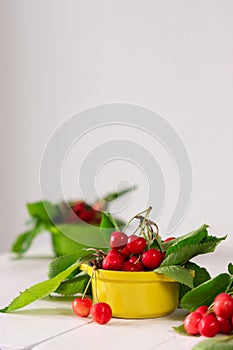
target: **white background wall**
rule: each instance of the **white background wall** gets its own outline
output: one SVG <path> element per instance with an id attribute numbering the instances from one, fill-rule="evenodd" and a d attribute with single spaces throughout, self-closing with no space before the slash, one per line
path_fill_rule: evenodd
<path id="1" fill-rule="evenodd" d="M 38 175 L 42 152 L 52 133 L 66 118 L 80 110 L 98 104 L 117 101 L 134 103 L 148 107 L 162 114 L 171 123 L 181 136 L 189 152 L 193 167 L 194 189 L 192 201 L 187 215 L 178 231 L 182 232 L 196 227 L 207 221 L 216 234 L 233 233 L 233 161 L 232 157 L 233 141 L 232 133 L 233 123 L 233 6 L 232 0 L 206 0 L 114 1 L 6 0 L 0 0 L 1 52 L 1 121 L 0 138 L 1 160 L 1 222 L 0 251 L 8 250 L 13 239 L 23 228 L 26 217 L 25 202 L 40 199 Z"/>

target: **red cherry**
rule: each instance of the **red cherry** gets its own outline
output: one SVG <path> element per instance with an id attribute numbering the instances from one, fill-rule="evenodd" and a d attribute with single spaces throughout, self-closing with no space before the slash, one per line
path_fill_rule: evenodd
<path id="1" fill-rule="evenodd" d="M 138 256 L 131 256 L 128 261 L 131 263 L 132 263 L 140 270 L 138 271 L 143 271 L 144 269 L 142 264 L 141 261 Z"/>
<path id="2" fill-rule="evenodd" d="M 223 334 L 228 334 L 230 333 L 232 329 L 232 325 L 230 320 L 227 320 L 219 316 L 218 315 L 217 319 L 219 323 L 220 328 L 219 332 Z"/>
<path id="3" fill-rule="evenodd" d="M 99 222 L 99 219 L 101 219 L 101 213 L 100 213 L 90 206 L 84 202 L 83 201 L 79 201 L 77 202 L 72 204 L 71 207 L 72 211 L 76 214 L 76 221 L 78 218 L 85 222 L 89 223 L 94 222 Z M 71 221 L 75 221 L 75 216 L 71 215 L 68 216 L 68 221 L 71 222 Z"/>
<path id="4" fill-rule="evenodd" d="M 93 222 L 94 223 L 99 223 L 101 220 L 101 213 L 97 211 L 93 208 L 88 205 L 85 202 L 80 201 L 73 203 L 71 206 L 72 212 L 68 213 L 66 220 L 68 222 L 75 222 L 79 220 L 89 223 Z"/>
<path id="5" fill-rule="evenodd" d="M 131 253 L 127 245 L 121 250 L 121 254 L 126 258 L 130 256 L 131 254 Z"/>
<path id="6" fill-rule="evenodd" d="M 141 271 L 139 267 L 134 264 L 128 261 L 127 261 L 123 263 L 122 267 L 122 271 L 137 272 L 143 271 L 142 270 Z"/>
<path id="7" fill-rule="evenodd" d="M 128 241 L 127 246 L 130 252 L 134 254 L 139 254 L 143 252 L 146 247 L 146 241 L 143 237 L 139 237 L 135 235 L 131 235 L 128 239 Z"/>
<path id="8" fill-rule="evenodd" d="M 75 213 L 77 215 L 82 211 L 85 209 L 85 203 L 81 201 L 80 201 L 73 203 L 71 207 L 72 209 Z"/>
<path id="9" fill-rule="evenodd" d="M 65 219 L 66 222 L 71 223 L 79 221 L 79 217 L 78 216 L 81 211 L 85 209 L 85 203 L 81 201 L 77 201 L 79 202 L 76 202 L 71 205 L 70 205 L 72 210 L 68 212 L 68 213 Z"/>
<path id="10" fill-rule="evenodd" d="M 108 254 L 107 252 L 107 257 L 109 257 L 113 256 L 113 257 L 117 256 L 124 260 L 125 258 L 125 256 L 120 252 L 122 251 L 117 250 L 113 248 L 114 249 L 109 250 Z"/>
<path id="11" fill-rule="evenodd" d="M 208 309 L 208 306 L 204 305 L 203 305 L 199 307 L 194 311 L 198 312 L 203 316 L 207 313 Z"/>
<path id="12" fill-rule="evenodd" d="M 103 259 L 102 264 L 102 268 L 106 270 L 121 270 L 122 265 L 124 260 L 124 258 L 120 252 L 114 250 L 110 250 L 105 258 Z"/>
<path id="13" fill-rule="evenodd" d="M 83 221 L 89 223 L 93 221 L 95 217 L 95 211 L 90 207 L 91 208 L 87 208 L 82 211 L 78 214 L 78 217 Z"/>
<path id="14" fill-rule="evenodd" d="M 203 316 L 198 325 L 198 330 L 200 334 L 206 337 L 213 337 L 219 332 L 220 328 L 219 322 L 213 314 L 208 314 L 204 316 Z"/>
<path id="15" fill-rule="evenodd" d="M 75 298 L 72 303 L 72 306 L 73 310 L 78 316 L 83 317 L 88 317 L 88 316 L 90 313 L 91 308 L 92 304 L 92 300 L 86 297 L 82 298 Z"/>
<path id="16" fill-rule="evenodd" d="M 122 256 L 121 252 L 118 250 L 114 248 L 112 249 L 110 249 L 107 254 L 107 256 L 116 255 Z"/>
<path id="17" fill-rule="evenodd" d="M 224 318 L 225 319 L 229 319 L 233 314 L 233 298 L 229 295 L 225 293 L 221 293 L 214 299 L 214 303 L 213 310 L 216 315 Z"/>
<path id="18" fill-rule="evenodd" d="M 175 239 L 175 237 L 168 237 L 168 238 L 164 240 L 164 242 L 168 242 Z"/>
<path id="19" fill-rule="evenodd" d="M 102 325 L 107 323 L 111 320 L 112 316 L 112 310 L 110 306 L 106 303 L 102 302 L 96 304 L 91 307 L 91 314 L 94 321 L 95 322 Z"/>
<path id="20" fill-rule="evenodd" d="M 142 264 L 147 268 L 152 270 L 153 269 L 157 268 L 161 263 L 163 259 L 163 255 L 161 252 L 154 248 L 152 248 L 147 251 L 145 251 L 142 255 Z"/>
<path id="21" fill-rule="evenodd" d="M 198 325 L 201 319 L 202 319 L 202 315 L 199 312 L 195 311 L 193 312 L 192 312 L 185 317 L 184 323 L 184 327 L 186 332 L 191 335 L 195 335 L 199 334 L 198 327 Z"/>
<path id="22" fill-rule="evenodd" d="M 124 232 L 116 231 L 112 233 L 110 237 L 110 247 L 113 248 L 120 248 L 124 247 L 127 243 L 128 239 L 128 237 Z"/>

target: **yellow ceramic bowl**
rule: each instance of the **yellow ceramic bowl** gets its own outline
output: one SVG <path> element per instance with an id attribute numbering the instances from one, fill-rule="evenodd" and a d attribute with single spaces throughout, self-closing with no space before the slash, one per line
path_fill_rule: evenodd
<path id="1" fill-rule="evenodd" d="M 93 275 L 93 268 L 85 264 L 81 264 L 81 269 L 87 272 L 92 278 L 92 290 L 94 303 L 99 302 L 106 302 L 111 306 L 114 317 L 125 318 L 153 318 L 167 315 L 173 312 L 176 308 L 178 303 L 179 283 L 166 277 L 166 276 L 152 272 L 136 272 L 114 271 L 99 269 Z"/>

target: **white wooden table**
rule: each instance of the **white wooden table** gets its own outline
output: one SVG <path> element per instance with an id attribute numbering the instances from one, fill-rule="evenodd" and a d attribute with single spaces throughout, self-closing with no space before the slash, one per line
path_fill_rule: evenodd
<path id="1" fill-rule="evenodd" d="M 150 350 L 157 349 L 189 350 L 203 338 L 187 337 L 177 335 L 171 327 L 181 324 L 186 312 L 178 310 L 169 316 L 156 319 L 135 320 L 113 319 L 108 324 L 103 326 L 93 323 L 90 318 L 86 319 L 78 318 L 72 311 L 70 301 L 53 301 L 48 298 L 36 302 L 23 309 L 10 314 L 0 314 L 0 350 L 30 349 L 37 350 L 66 349 L 70 350 L 77 349 L 99 349 L 103 350 L 136 349 Z M 0 290 L 0 307 L 6 306 L 19 292 L 32 285 L 47 278 L 47 267 L 52 255 L 47 248 L 47 257 L 41 257 L 34 251 L 24 259 L 17 260 L 10 254 L 0 254 L 1 285 Z M 212 276 L 225 271 L 228 262 L 232 261 L 231 244 L 225 242 L 217 248 L 217 252 L 196 258 L 194 261 L 208 268 Z"/>

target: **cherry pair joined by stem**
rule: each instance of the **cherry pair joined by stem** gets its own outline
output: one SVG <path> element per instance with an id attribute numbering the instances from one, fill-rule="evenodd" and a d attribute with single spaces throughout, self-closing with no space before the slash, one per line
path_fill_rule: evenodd
<path id="1" fill-rule="evenodd" d="M 92 302 L 90 298 L 84 297 L 82 298 L 76 298 L 73 300 L 72 307 L 74 312 L 79 316 L 84 318 L 88 317 L 90 313 L 94 321 L 95 322 L 99 324 L 105 324 L 109 322 L 112 317 L 112 312 L 111 308 L 108 304 L 103 302 L 92 305 Z"/>

